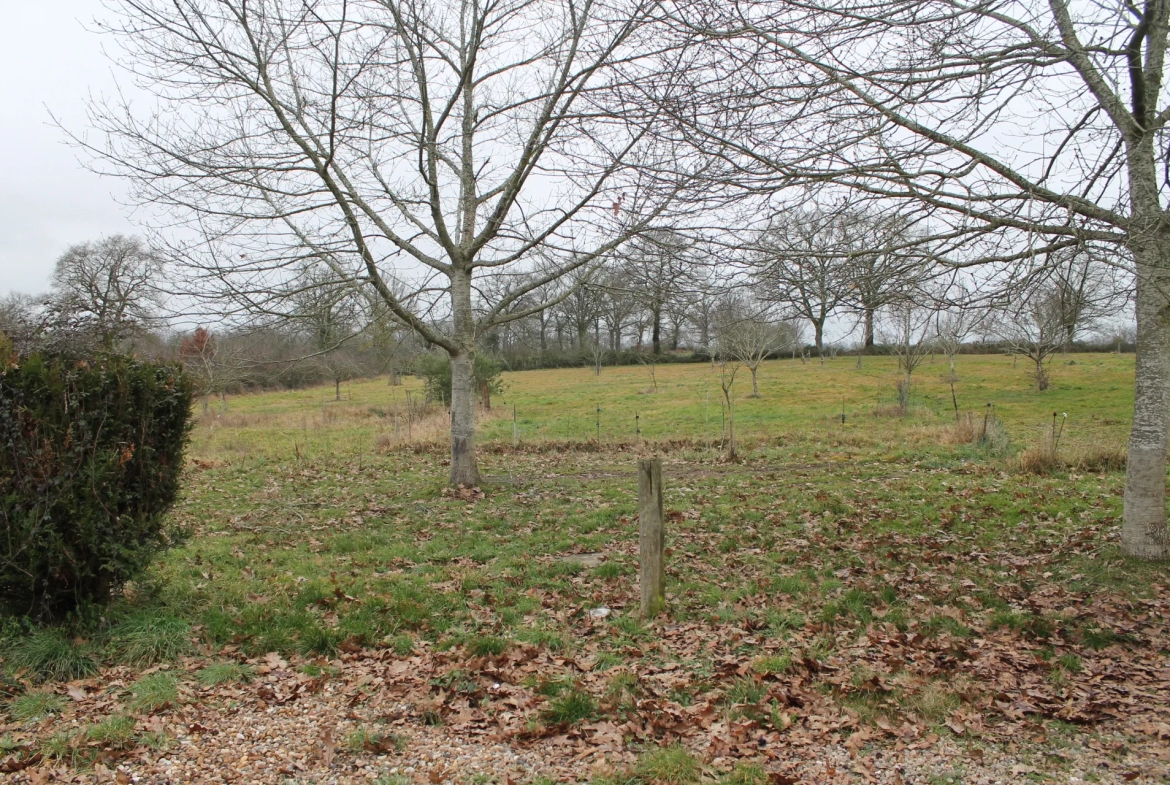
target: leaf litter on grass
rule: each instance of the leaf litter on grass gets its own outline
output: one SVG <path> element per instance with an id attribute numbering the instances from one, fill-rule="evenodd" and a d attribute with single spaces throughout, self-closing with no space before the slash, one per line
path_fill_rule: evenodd
<path id="1" fill-rule="evenodd" d="M 829 781 L 830 770 L 890 782 L 899 757 L 925 782 L 963 767 L 1018 778 L 1011 767 L 1073 772 L 1078 766 L 1108 782 L 1120 772 L 1156 776 L 1169 735 L 1165 570 L 1127 562 L 1115 550 L 1121 475 L 1025 477 L 998 463 L 954 459 L 955 447 L 916 457 L 842 431 L 759 439 L 743 465 L 712 470 L 701 449 L 667 453 L 669 613 L 647 625 L 638 622 L 636 518 L 625 451 L 511 453 L 485 456 L 485 474 L 524 478 L 469 494 L 443 495 L 427 478 L 440 469 L 438 453 L 389 453 L 358 464 L 337 460 L 226 464 L 197 472 L 182 512 L 202 534 L 158 568 L 176 607 L 187 608 L 205 650 L 253 675 L 251 681 L 217 670 L 199 676 L 200 700 L 160 709 L 164 732 L 208 750 L 266 750 L 275 743 L 248 730 L 275 717 L 297 717 L 301 758 L 280 759 L 291 777 L 329 758 L 335 772 L 365 765 L 429 773 L 414 738 L 507 745 L 531 766 L 567 776 L 589 770 L 637 773 L 636 761 L 650 750 L 679 744 L 703 764 L 703 778 L 731 777 L 737 762 L 792 781 Z M 66 706 L 64 720 L 94 725 L 117 708 L 95 699 Z M 400 739 L 402 749 L 379 752 L 343 741 L 365 733 Z M 220 732 L 208 713 L 228 707 L 241 740 Z M 556 682 L 578 691 L 557 710 L 542 686 Z M 571 554 L 593 553 L 607 569 L 585 568 Z M 121 671 L 106 669 L 91 695 Z M 192 663 L 190 679 L 214 662 Z M 250 486 L 260 467 L 269 480 Z"/>

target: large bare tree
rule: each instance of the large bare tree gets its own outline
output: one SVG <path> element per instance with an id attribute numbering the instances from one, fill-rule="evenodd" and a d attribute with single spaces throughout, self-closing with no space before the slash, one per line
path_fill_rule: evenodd
<path id="1" fill-rule="evenodd" d="M 453 379 L 450 482 L 471 485 L 479 480 L 474 444 L 473 360 L 480 335 L 556 303 L 547 288 L 565 274 L 589 267 L 660 215 L 679 179 L 657 164 L 680 156 L 649 143 L 644 131 L 652 121 L 646 102 L 628 103 L 615 80 L 637 77 L 639 66 L 631 51 L 644 53 L 642 0 L 265 0 L 109 0 L 117 15 L 107 26 L 125 53 L 122 63 L 158 102 L 148 112 L 118 101 L 92 105 L 97 138 L 80 139 L 110 170 L 133 179 L 136 196 L 182 221 L 196 239 L 181 248 L 191 290 L 210 301 L 273 315 L 311 282 L 302 271 L 326 269 L 334 280 L 354 282 L 387 306 L 393 316 L 450 355 Z M 479 301 L 478 279 L 488 274 L 513 285 L 494 288 L 495 300 Z"/>
<path id="2" fill-rule="evenodd" d="M 777 215 L 755 243 L 755 258 L 758 276 L 766 291 L 766 297 L 812 325 L 815 345 L 823 361 L 824 355 L 824 333 L 826 322 L 846 300 L 853 285 L 859 280 L 853 265 L 863 249 L 860 228 L 847 213 L 808 208 Z"/>
<path id="3" fill-rule="evenodd" d="M 1152 560 L 1170 556 L 1166 517 L 1166 465 L 1170 420 L 1170 231 L 1167 126 L 1170 110 L 1165 82 L 1170 0 L 1072 2 L 1061 0 L 678 0 L 663 7 L 684 40 L 696 42 L 688 79 L 693 108 L 663 100 L 687 136 L 738 167 L 738 176 L 759 190 L 804 181 L 861 194 L 880 204 L 924 209 L 914 245 L 928 245 L 935 259 L 956 265 L 1026 266 L 1057 251 L 1091 243 L 1115 245 L 1132 259 L 1138 348 L 1133 423 L 1129 441 L 1122 541 L 1125 553 Z"/>
<path id="4" fill-rule="evenodd" d="M 57 261 L 51 278 L 54 305 L 66 312 L 90 321 L 106 345 L 112 344 L 130 324 L 149 322 L 156 316 L 161 302 L 160 287 L 163 265 L 160 256 L 140 238 L 118 234 L 95 241 L 74 245 L 68 248 Z"/>

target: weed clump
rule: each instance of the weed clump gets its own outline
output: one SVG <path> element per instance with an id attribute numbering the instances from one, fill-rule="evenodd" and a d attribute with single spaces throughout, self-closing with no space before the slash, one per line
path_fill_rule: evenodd
<path id="1" fill-rule="evenodd" d="M 64 700 L 61 696 L 49 691 L 36 691 L 25 693 L 13 699 L 8 705 L 8 713 L 12 719 L 18 722 L 27 722 L 40 719 L 49 715 L 58 713 L 64 708 Z"/>
<path id="2" fill-rule="evenodd" d="M 196 672 L 196 679 L 203 687 L 212 687 L 227 683 L 237 683 L 250 681 L 254 673 L 252 667 L 236 662 L 216 662 Z"/>
<path id="3" fill-rule="evenodd" d="M 644 755 L 638 762 L 635 769 L 637 775 L 645 781 L 667 785 L 691 785 L 698 782 L 700 774 L 700 763 L 685 747 L 676 744 L 654 750 Z"/>

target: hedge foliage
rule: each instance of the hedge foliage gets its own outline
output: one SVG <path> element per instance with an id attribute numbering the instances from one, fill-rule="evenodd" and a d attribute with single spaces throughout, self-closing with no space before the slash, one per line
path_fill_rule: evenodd
<path id="1" fill-rule="evenodd" d="M 452 390 L 452 374 L 450 358 L 445 354 L 427 354 L 416 358 L 413 369 L 416 375 L 423 379 L 427 399 L 447 406 L 451 404 Z M 491 395 L 498 395 L 503 391 L 502 368 L 498 362 L 483 354 L 477 354 L 474 359 L 473 372 L 473 380 L 475 387 L 473 397 L 478 398 L 482 393 L 483 386 L 487 384 Z"/>
<path id="2" fill-rule="evenodd" d="M 15 353 L 0 333 L 0 611 L 44 621 L 63 617 L 82 605 L 105 602 L 128 581 L 140 575 L 153 556 L 179 539 L 182 533 L 167 523 L 166 514 L 177 498 L 184 449 L 190 430 L 192 383 L 177 365 L 148 362 L 113 353 L 83 358 L 67 351 Z"/>

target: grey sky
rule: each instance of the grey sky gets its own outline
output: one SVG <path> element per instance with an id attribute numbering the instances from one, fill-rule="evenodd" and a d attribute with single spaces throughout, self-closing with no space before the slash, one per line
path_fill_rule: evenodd
<path id="1" fill-rule="evenodd" d="M 37 293 L 47 290 L 49 274 L 56 259 L 69 245 L 109 234 L 134 231 L 127 209 L 120 206 L 115 197 L 124 190 L 120 182 L 91 173 L 79 164 L 77 151 L 65 145 L 62 133 L 50 124 L 50 111 L 71 129 L 85 130 L 85 98 L 90 94 L 109 93 L 115 83 L 110 64 L 101 53 L 105 38 L 85 29 L 104 10 L 100 0 L 0 0 L 0 128 L 0 296 L 13 291 Z"/>

